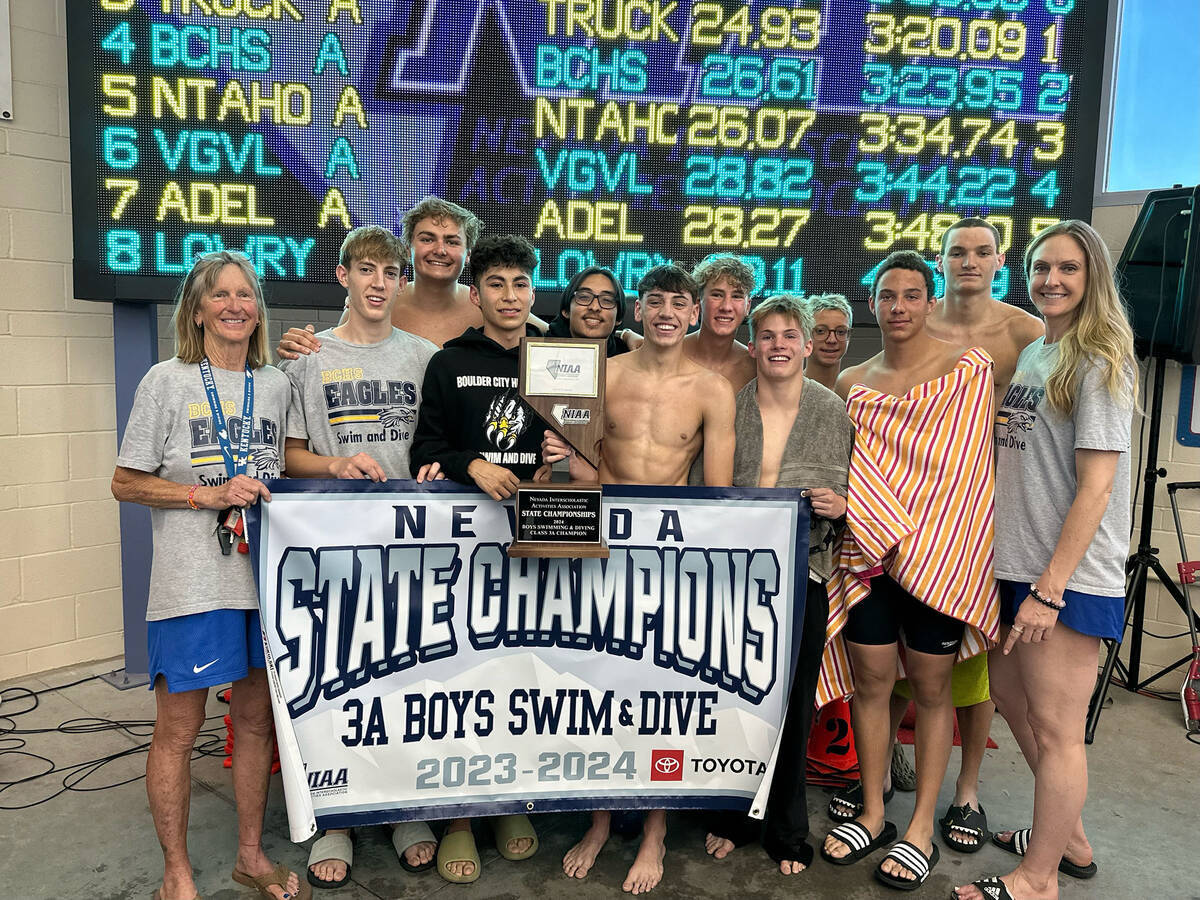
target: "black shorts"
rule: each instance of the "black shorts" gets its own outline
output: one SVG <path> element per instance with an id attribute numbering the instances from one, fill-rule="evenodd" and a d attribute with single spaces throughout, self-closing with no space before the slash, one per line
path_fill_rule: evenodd
<path id="1" fill-rule="evenodd" d="M 889 576 L 885 574 L 872 578 L 870 595 L 850 610 L 843 634 L 847 641 L 865 645 L 885 645 L 899 642 L 902 632 L 905 646 L 914 651 L 935 655 L 957 654 L 964 632 L 964 623 L 935 610 L 911 595 Z"/>

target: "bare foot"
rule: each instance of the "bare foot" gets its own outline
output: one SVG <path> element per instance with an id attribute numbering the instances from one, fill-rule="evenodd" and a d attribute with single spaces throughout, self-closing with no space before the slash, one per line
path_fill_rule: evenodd
<path id="1" fill-rule="evenodd" d="M 623 891 L 636 895 L 648 893 L 660 882 L 663 874 L 663 860 L 665 853 L 666 815 L 664 810 L 654 810 L 648 812 L 643 831 L 643 837 L 635 860 L 627 874 L 622 886 Z"/>
<path id="2" fill-rule="evenodd" d="M 780 862 L 780 873 L 784 875 L 793 875 L 801 873 L 806 869 L 805 865 L 797 861 L 791 860 L 784 860 Z"/>
<path id="3" fill-rule="evenodd" d="M 317 879 L 327 882 L 338 882 L 345 877 L 347 870 L 345 861 L 338 859 L 327 859 L 313 864 L 309 868 Z"/>
<path id="4" fill-rule="evenodd" d="M 424 865 L 433 860 L 437 849 L 437 842 L 423 841 L 412 845 L 404 850 L 405 861 L 412 866 L 419 866 Z"/>
<path id="5" fill-rule="evenodd" d="M 736 848 L 734 843 L 728 839 L 717 836 L 711 833 L 707 833 L 705 841 L 705 849 L 708 854 L 719 860 L 723 859 Z"/>
<path id="6" fill-rule="evenodd" d="M 950 836 L 959 843 L 968 846 L 976 846 L 979 841 L 979 836 L 972 832 L 965 830 L 960 825 L 949 825 Z M 951 804 L 951 808 L 966 806 L 976 811 L 982 811 L 977 795 L 964 792 L 956 795 Z M 960 795 L 964 798 L 960 801 Z"/>
<path id="7" fill-rule="evenodd" d="M 506 843 L 506 848 L 509 853 L 515 855 L 520 855 L 526 853 L 533 846 L 533 839 L 527 837 L 511 838 Z"/>
<path id="8" fill-rule="evenodd" d="M 309 871 L 318 879 L 325 882 L 338 882 L 345 878 L 348 868 L 344 860 L 333 858 L 321 860 L 309 866 Z M 350 829 L 328 829 L 325 834 L 339 834 L 350 835 Z"/>
<path id="9" fill-rule="evenodd" d="M 648 838 L 644 838 L 634 862 L 627 874 L 622 886 L 623 891 L 636 895 L 650 892 L 660 881 L 664 872 L 662 862 L 665 855 L 665 845 L 660 841 L 652 841 Z"/>
<path id="10" fill-rule="evenodd" d="M 1063 855 L 1065 860 L 1079 867 L 1086 867 L 1093 862 L 1094 854 L 1090 844 L 1085 839 L 1079 843 L 1073 838 L 1068 844 Z M 1011 844 L 1015 833 L 1010 830 L 995 833 L 995 837 L 1007 844 Z"/>
<path id="11" fill-rule="evenodd" d="M 168 873 L 164 873 L 162 886 L 155 896 L 160 900 L 173 900 L 173 898 L 186 898 L 190 900 L 198 895 L 190 870 L 188 873 L 181 873 L 173 877 Z"/>
<path id="12" fill-rule="evenodd" d="M 563 856 L 563 869 L 566 876 L 582 879 L 587 875 L 608 839 L 610 832 L 611 813 L 605 811 L 593 811 L 591 825 L 581 840 Z"/>

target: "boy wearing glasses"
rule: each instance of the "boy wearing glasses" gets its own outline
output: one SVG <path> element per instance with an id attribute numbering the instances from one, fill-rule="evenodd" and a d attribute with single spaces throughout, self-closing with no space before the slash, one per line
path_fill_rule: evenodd
<path id="1" fill-rule="evenodd" d="M 831 390 L 835 389 L 842 361 L 848 349 L 853 320 L 851 306 L 843 295 L 834 293 L 808 296 L 806 303 L 813 318 L 813 351 L 807 362 L 805 376 Z"/>
<path id="2" fill-rule="evenodd" d="M 597 266 L 588 266 L 575 275 L 567 285 L 562 295 L 559 315 L 549 323 L 546 333 L 551 337 L 570 337 L 606 340 L 606 356 L 611 357 L 628 352 L 629 348 L 614 332 L 624 318 L 626 306 L 624 292 L 611 270 Z"/>

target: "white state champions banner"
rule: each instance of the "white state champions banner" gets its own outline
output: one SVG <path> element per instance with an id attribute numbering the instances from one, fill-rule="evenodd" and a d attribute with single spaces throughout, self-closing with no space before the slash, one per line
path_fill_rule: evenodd
<path id="1" fill-rule="evenodd" d="M 513 533 L 512 506 L 448 481 L 431 484 L 277 480 L 268 483 L 274 500 L 255 507 L 249 521 L 266 644 L 274 664 L 272 692 L 293 841 L 304 840 L 317 828 L 488 814 L 602 808 L 734 808 L 762 815 L 799 643 L 807 576 L 808 505 L 796 490 L 604 487 L 603 521 L 609 559 L 510 559 L 505 553 Z"/>

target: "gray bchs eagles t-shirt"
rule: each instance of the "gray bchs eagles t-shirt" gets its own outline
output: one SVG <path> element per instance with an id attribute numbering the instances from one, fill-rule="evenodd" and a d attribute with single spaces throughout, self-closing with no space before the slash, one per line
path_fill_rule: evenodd
<path id="1" fill-rule="evenodd" d="M 154 365 L 139 384 L 116 462 L 118 466 L 145 472 L 182 484 L 218 485 L 228 480 L 199 367 L 174 358 Z M 241 553 L 222 554 L 214 533 L 217 511 L 184 509 L 152 509 L 153 557 L 146 620 L 154 621 L 218 609 L 258 609 L 258 601 L 249 555 Z M 255 370 L 250 458 L 245 474 L 263 480 L 280 476 L 290 390 L 288 379 L 278 369 L 268 366 Z M 213 375 L 235 454 L 241 434 L 245 374 L 213 367 Z"/>

